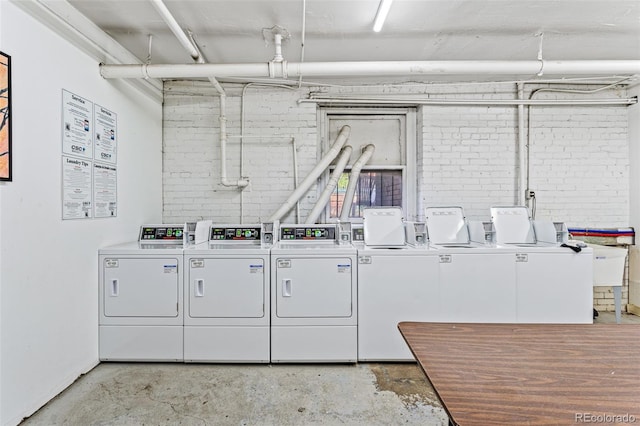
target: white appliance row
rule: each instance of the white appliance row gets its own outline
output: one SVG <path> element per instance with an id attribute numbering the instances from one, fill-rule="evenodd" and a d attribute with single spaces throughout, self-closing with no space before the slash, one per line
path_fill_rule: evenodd
<path id="1" fill-rule="evenodd" d="M 269 247 L 264 244 L 265 231 L 261 225 L 216 225 L 211 225 L 208 241 L 184 249 L 184 307 L 184 362 L 247 362 L 264 363 L 270 361 L 270 305 L 269 301 L 270 265 Z"/>
<path id="2" fill-rule="evenodd" d="M 187 234 L 181 225 L 147 225 L 142 227 L 138 242 L 109 247 L 99 251 L 99 358 L 108 361 L 253 362 L 357 362 L 357 292 L 356 249 L 348 242 L 339 244 L 340 227 L 335 225 L 284 225 L 279 227 L 280 241 L 272 246 L 274 231 L 272 224 L 252 225 L 216 225 L 209 227 L 208 241 L 198 244 L 189 244 L 181 237 Z"/>
<path id="3" fill-rule="evenodd" d="M 346 233 L 347 241 L 341 243 L 340 228 L 334 225 L 284 225 L 280 227 L 279 240 L 271 249 L 272 278 L 271 283 L 271 304 L 273 309 L 271 319 L 271 362 L 357 362 L 357 342 L 358 298 L 356 250 L 349 240 L 350 234 Z"/>
<path id="4" fill-rule="evenodd" d="M 489 226 L 491 241 L 485 241 L 485 228 L 480 225 L 479 242 L 471 241 L 468 225 L 459 207 L 427 208 L 426 221 L 429 245 L 420 244 L 428 238 L 420 224 L 405 223 L 407 234 L 414 244 L 407 244 L 402 238 L 402 212 L 398 209 L 372 209 L 364 214 L 364 229 L 354 228 L 354 241 L 358 248 L 358 286 L 359 290 L 358 357 L 360 361 L 391 361 L 414 360 L 396 328 L 399 321 L 533 323 L 592 323 L 592 287 L 593 261 L 591 248 L 563 247 L 564 241 L 546 243 L 535 239 L 533 226 L 525 209 L 500 208 L 494 211 L 497 237 Z M 511 235 L 498 214 L 504 214 L 520 228 L 525 220 L 527 241 L 521 243 Z M 539 223 L 539 230 L 553 228 L 553 239 L 557 238 L 555 226 Z M 515 221 L 511 216 L 526 214 Z M 503 238 L 515 242 L 501 242 Z"/>
<path id="5" fill-rule="evenodd" d="M 99 249 L 99 359 L 104 360 L 131 361 L 183 361 L 184 316 L 183 311 L 183 249 L 187 243 L 185 225 L 146 225 L 141 227 L 138 241 Z"/>
<path id="6" fill-rule="evenodd" d="M 403 222 L 401 209 L 381 208 L 365 209 L 364 226 L 334 225 L 207 225 L 204 242 L 191 245 L 186 237 L 188 230 L 182 225 L 143 225 L 138 241 L 99 250 L 99 358 L 106 361 L 248 362 L 337 362 L 413 360 L 412 356 L 396 327 L 399 321 L 542 323 L 592 323 L 592 255 L 590 247 L 577 252 L 559 242 L 543 242 L 536 235 L 557 239 L 554 224 L 532 224 L 525 209 L 496 208 L 490 226 L 466 223 L 460 207 L 427 209 L 426 224 Z"/>

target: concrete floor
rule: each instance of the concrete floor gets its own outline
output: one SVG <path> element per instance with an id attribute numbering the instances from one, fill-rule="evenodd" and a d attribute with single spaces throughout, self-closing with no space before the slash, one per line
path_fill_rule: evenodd
<path id="1" fill-rule="evenodd" d="M 204 364 L 101 363 L 21 424 L 30 426 L 41 425 L 251 425 L 407 425 L 435 426 L 446 425 L 448 421 L 445 413 L 419 367 L 413 363 L 362 363 L 354 365 L 226 365 Z M 601 312 L 595 323 L 616 323 L 613 312 Z M 622 323 L 640 323 L 640 317 L 623 314 Z"/>
<path id="2" fill-rule="evenodd" d="M 440 425 L 447 424 L 447 417 L 417 364 L 298 365 L 235 365 L 102 363 L 25 421 L 24 425 L 272 425 Z"/>

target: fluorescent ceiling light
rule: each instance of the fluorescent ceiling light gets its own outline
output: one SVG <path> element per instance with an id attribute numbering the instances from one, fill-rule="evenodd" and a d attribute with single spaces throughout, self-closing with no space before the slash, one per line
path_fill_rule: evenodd
<path id="1" fill-rule="evenodd" d="M 375 17 L 373 31 L 376 32 L 380 32 L 383 26 L 391 6 L 393 0 L 381 0 Z"/>

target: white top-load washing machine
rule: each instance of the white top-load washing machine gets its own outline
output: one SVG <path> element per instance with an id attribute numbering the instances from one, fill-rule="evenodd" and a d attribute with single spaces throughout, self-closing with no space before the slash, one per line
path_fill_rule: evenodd
<path id="1" fill-rule="evenodd" d="M 462 208 L 457 206 L 431 207 L 425 209 L 426 223 L 430 247 L 438 250 L 441 320 L 449 322 L 516 322 L 516 270 L 512 252 L 483 242 L 475 242 L 471 241 L 468 225 Z"/>
<path id="2" fill-rule="evenodd" d="M 184 317 L 184 362 L 245 362 L 266 363 L 270 362 L 270 311 L 269 294 L 270 271 L 269 252 L 273 236 L 271 224 L 212 224 L 209 231 L 209 241 L 190 247 L 184 251 L 185 266 L 184 287 L 185 310 Z"/>
<path id="3" fill-rule="evenodd" d="M 278 241 L 271 249 L 271 362 L 357 362 L 357 278 L 356 249 L 350 242 L 349 234 L 344 234 L 344 239 L 340 238 L 339 226 L 334 224 L 296 225 L 284 225 L 279 226 Z"/>
<path id="4" fill-rule="evenodd" d="M 138 241 L 99 249 L 99 359 L 105 361 L 183 361 L 183 249 L 187 241 L 186 225 L 163 224 L 159 225 L 145 225 L 140 228 Z"/>
<path id="5" fill-rule="evenodd" d="M 593 249 L 580 242 L 568 242 L 565 224 L 550 221 L 532 220 L 526 207 L 522 206 L 491 207 L 491 216 L 495 231 L 496 247 L 510 249 L 516 265 L 517 292 L 516 299 L 517 321 L 521 323 L 593 323 Z"/>
<path id="6" fill-rule="evenodd" d="M 438 321 L 440 316 L 439 285 L 439 266 L 437 252 L 429 249 L 425 242 L 424 230 L 416 236 L 415 223 L 404 223 L 402 211 L 399 207 L 365 209 L 363 213 L 363 232 L 354 232 L 354 243 L 358 251 L 358 360 L 363 361 L 413 361 L 414 358 L 396 326 L 402 321 Z M 408 245 L 406 239 L 405 232 L 412 235 L 415 245 Z"/>

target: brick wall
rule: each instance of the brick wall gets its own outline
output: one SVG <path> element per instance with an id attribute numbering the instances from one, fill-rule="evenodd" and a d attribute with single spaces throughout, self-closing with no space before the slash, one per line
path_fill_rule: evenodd
<path id="1" fill-rule="evenodd" d="M 530 189 L 536 193 L 536 217 L 564 221 L 570 226 L 629 226 L 629 150 L 627 130 L 628 117 L 625 107 L 615 106 L 531 106 L 530 153 Z M 518 202 L 518 119 L 516 107 L 442 106 L 423 106 L 422 110 L 422 153 L 419 168 L 422 172 L 420 181 L 422 205 L 461 205 L 469 219 L 488 220 L 490 205 L 512 205 Z M 473 90 L 466 89 L 463 97 L 478 99 L 504 98 L 510 96 L 502 87 L 493 89 L 479 86 Z M 596 96 L 548 92 L 542 92 L 533 99 L 592 98 Z M 459 91 L 449 89 L 438 95 L 453 98 L 461 97 Z M 608 91 L 597 96 L 612 98 L 626 95 L 615 91 Z M 535 86 L 525 90 L 525 98 L 535 89 L 541 86 Z M 588 90 L 594 87 L 575 86 L 576 90 Z"/>
<path id="2" fill-rule="evenodd" d="M 249 177 L 250 185 L 242 192 L 235 188 L 222 186 L 220 178 L 220 165 L 219 98 L 209 83 L 201 82 L 173 82 L 165 84 L 164 122 L 164 184 L 163 217 L 166 222 L 176 222 L 211 219 L 220 223 L 237 223 L 241 221 L 248 223 L 266 220 L 281 204 L 294 188 L 293 157 L 293 138 L 297 147 L 300 182 L 316 164 L 317 131 L 316 106 L 312 104 L 298 104 L 299 92 L 278 88 L 248 87 L 244 98 L 245 134 L 242 175 Z M 240 176 L 240 132 L 241 88 L 237 86 L 227 87 L 227 180 L 236 181 Z M 315 185 L 301 201 L 301 215 L 304 219 L 312 207 L 316 197 Z M 293 209 L 282 221 L 295 221 Z"/>
<path id="3" fill-rule="evenodd" d="M 203 218 L 221 222 L 258 222 L 269 217 L 294 189 L 292 138 L 297 147 L 300 182 L 318 161 L 320 138 L 317 104 L 296 102 L 312 91 L 347 94 L 418 94 L 422 97 L 454 99 L 507 99 L 516 97 L 515 84 L 442 85 L 397 87 L 319 88 L 290 89 L 254 86 L 246 89 L 244 99 L 244 125 L 243 174 L 252 183 L 242 191 L 220 185 L 219 103 L 217 94 L 207 82 L 166 82 L 165 87 L 164 118 L 163 217 L 166 222 L 192 221 Z M 530 147 L 530 188 L 536 192 L 537 217 L 566 222 L 570 226 L 605 227 L 629 225 L 629 157 L 628 116 L 626 108 L 618 106 L 538 106 L 531 109 Z M 430 105 L 417 108 L 417 216 L 421 217 L 424 206 L 461 205 L 469 220 L 488 220 L 491 205 L 516 205 L 518 198 L 518 112 L 516 106 L 454 106 Z M 227 92 L 227 178 L 234 181 L 240 177 L 240 124 L 242 85 L 224 85 Z M 625 92 L 609 90 L 589 95 L 540 91 L 534 99 L 613 97 L 625 97 Z M 299 202 L 303 221 L 316 200 L 317 190 L 315 184 Z M 595 289 L 596 305 L 608 310 L 612 305 L 610 290 Z M 544 85 L 526 85 L 525 96 Z M 294 209 L 282 221 L 295 222 Z M 598 86 L 574 86 L 579 90 L 593 89 Z"/>
<path id="4" fill-rule="evenodd" d="M 494 205 L 514 205 L 517 201 L 517 127 L 516 108 L 495 107 L 425 106 L 422 110 L 423 121 L 422 134 L 423 143 L 421 160 L 423 173 L 420 180 L 422 203 L 425 207 L 441 205 L 457 205 L 462 206 L 468 219 L 490 220 L 489 208 Z"/>

